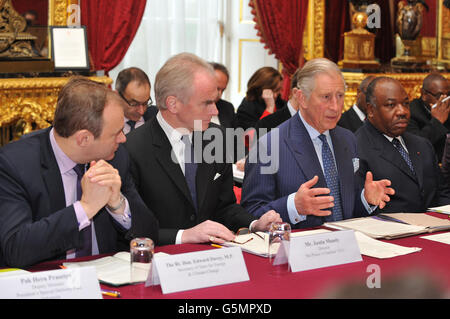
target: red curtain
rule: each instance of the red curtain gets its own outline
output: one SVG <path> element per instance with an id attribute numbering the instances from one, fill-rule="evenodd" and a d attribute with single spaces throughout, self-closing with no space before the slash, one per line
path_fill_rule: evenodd
<path id="1" fill-rule="evenodd" d="M 290 76 L 295 72 L 297 68 L 303 66 L 303 47 L 302 43 L 303 33 L 306 23 L 308 4 L 308 0 L 251 0 L 249 4 L 252 8 L 252 13 L 255 17 L 256 27 L 262 43 L 266 43 L 265 48 L 269 49 L 269 53 L 273 53 L 283 66 L 283 75 L 284 79 L 282 95 L 283 99 L 288 99 L 290 86 Z"/>
<path id="2" fill-rule="evenodd" d="M 145 8 L 146 0 L 81 0 L 81 24 L 87 27 L 88 46 L 92 62 L 95 70 L 105 70 L 107 73 L 120 63 L 127 51 L 136 33 L 141 21 Z"/>

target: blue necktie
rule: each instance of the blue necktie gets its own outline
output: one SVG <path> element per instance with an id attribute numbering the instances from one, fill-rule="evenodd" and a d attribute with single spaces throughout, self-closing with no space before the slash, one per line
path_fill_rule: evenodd
<path id="1" fill-rule="evenodd" d="M 415 176 L 415 171 L 409 156 L 408 154 L 402 145 L 400 141 L 396 138 L 395 137 L 392 141 L 392 143 L 397 150 L 398 150 L 400 154 L 403 158 L 407 164 L 414 176 Z"/>
<path id="2" fill-rule="evenodd" d="M 322 158 L 324 171 L 324 175 L 326 180 L 327 186 L 330 190 L 330 195 L 334 197 L 334 206 L 332 209 L 332 215 L 335 221 L 342 220 L 343 218 L 341 202 L 340 189 L 340 184 L 337 169 L 333 155 L 331 151 L 325 135 L 321 134 L 319 137 L 322 142 Z"/>
<path id="3" fill-rule="evenodd" d="M 80 246 L 76 248 L 76 252 L 75 253 L 76 257 L 88 256 L 92 255 L 92 231 L 91 224 L 80 231 Z M 85 172 L 85 164 L 77 164 L 73 169 L 77 175 L 77 200 L 80 200 L 82 195 L 81 182 L 83 176 Z"/>
<path id="4" fill-rule="evenodd" d="M 197 165 L 194 160 L 194 149 L 189 139 L 189 135 L 183 135 L 182 140 L 185 145 L 184 159 L 185 161 L 185 178 L 190 191 L 191 196 L 195 207 L 195 210 L 198 211 L 197 197 L 196 190 L 196 177 Z"/>

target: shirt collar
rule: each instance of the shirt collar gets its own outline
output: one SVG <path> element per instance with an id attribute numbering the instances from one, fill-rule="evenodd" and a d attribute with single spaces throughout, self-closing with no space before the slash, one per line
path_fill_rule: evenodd
<path id="1" fill-rule="evenodd" d="M 165 120 L 161 113 L 162 112 L 158 112 L 156 116 L 156 118 L 161 127 L 171 143 L 176 142 L 176 143 L 180 142 L 183 135 L 186 135 L 175 129 Z M 189 133 L 189 138 L 192 144 L 192 132 Z"/>
<path id="2" fill-rule="evenodd" d="M 318 139 L 318 138 L 321 134 L 314 128 L 305 121 L 301 114 L 300 110 L 296 113 L 298 113 L 300 118 L 304 125 L 312 141 L 313 140 Z M 322 133 L 323 134 L 329 139 L 330 135 L 329 130 L 327 130 Z"/>
<path id="3" fill-rule="evenodd" d="M 291 115 L 291 117 L 294 116 L 297 111 L 294 109 L 290 101 L 288 101 L 287 106 L 289 111 Z"/>
<path id="4" fill-rule="evenodd" d="M 356 113 L 362 122 L 363 121 L 366 119 L 366 116 L 355 103 L 352 108 L 353 108 L 353 109 Z"/>
<path id="5" fill-rule="evenodd" d="M 61 175 L 62 175 L 72 170 L 75 165 L 77 165 L 77 163 L 70 159 L 63 151 L 58 145 L 54 136 L 54 128 L 52 128 L 50 132 L 50 138 L 51 146 L 57 162 Z"/>

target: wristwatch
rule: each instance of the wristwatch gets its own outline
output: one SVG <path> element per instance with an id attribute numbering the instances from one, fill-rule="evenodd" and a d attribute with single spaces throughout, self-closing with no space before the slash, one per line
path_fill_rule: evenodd
<path id="1" fill-rule="evenodd" d="M 109 205 L 106 205 L 108 209 L 112 211 L 116 211 L 120 209 L 122 206 L 125 200 L 124 194 L 120 193 L 120 201 L 118 205 L 113 207 Z"/>

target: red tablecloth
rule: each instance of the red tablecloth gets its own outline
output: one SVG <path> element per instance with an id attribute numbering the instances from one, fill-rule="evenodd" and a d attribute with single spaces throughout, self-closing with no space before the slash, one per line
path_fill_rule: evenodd
<path id="1" fill-rule="evenodd" d="M 379 259 L 363 256 L 363 261 L 354 263 L 295 273 L 287 272 L 282 275 L 274 275 L 268 259 L 243 252 L 250 279 L 249 281 L 162 295 L 160 286 L 146 288 L 143 284 L 113 287 L 102 284 L 102 288 L 119 291 L 122 298 L 181 299 L 289 299 L 330 297 L 329 293 L 337 288 L 353 284 L 360 286 L 361 297 L 383 291 L 376 288 L 371 289 L 367 288 L 366 282 L 373 272 L 369 266 L 374 265 L 379 266 L 381 273 L 381 289 L 388 287 L 395 280 L 409 274 L 411 278 L 423 277 L 441 291 L 450 291 L 450 245 L 432 241 L 420 238 L 429 234 L 421 235 L 386 241 L 408 247 L 419 247 L 423 249 L 419 252 L 387 259 Z M 205 244 L 182 244 L 156 247 L 156 252 L 164 252 L 170 254 L 184 253 L 208 249 L 218 249 Z M 36 271 L 54 269 L 62 263 L 61 261 L 40 264 L 33 267 L 29 270 Z M 404 291 L 405 295 L 398 295 L 397 297 L 409 297 L 409 291 Z M 388 298 L 393 297 L 386 294 Z"/>

